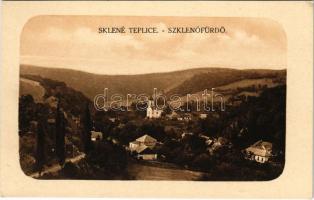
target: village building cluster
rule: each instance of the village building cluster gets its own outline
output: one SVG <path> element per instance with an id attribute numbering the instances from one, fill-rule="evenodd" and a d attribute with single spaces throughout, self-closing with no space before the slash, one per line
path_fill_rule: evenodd
<path id="1" fill-rule="evenodd" d="M 146 160 L 156 160 L 164 156 L 158 154 L 157 148 L 163 145 L 163 143 L 150 135 L 150 133 L 143 133 L 143 135 L 133 141 L 129 142 L 128 146 L 124 146 L 127 151 L 137 159 Z M 270 158 L 273 156 L 272 151 L 272 143 L 260 140 L 245 149 L 242 150 L 243 156 L 245 159 L 253 161 L 260 163 L 264 163 L 269 162 Z M 146 118 L 151 120 L 163 118 L 166 120 L 175 120 L 179 122 L 182 121 L 182 124 L 185 120 L 187 122 L 193 120 L 196 116 L 191 113 L 180 113 L 173 111 L 166 115 L 162 115 L 163 110 L 157 108 L 152 100 L 149 100 L 147 105 L 148 105 L 146 112 Z M 207 151 L 209 155 L 213 155 L 217 149 L 224 147 L 232 148 L 232 144 L 225 138 L 221 137 L 216 138 L 212 137 L 209 137 L 204 134 L 198 134 L 197 137 L 202 138 L 207 146 Z M 174 133 L 179 136 L 175 140 L 179 141 L 185 138 L 190 136 L 194 136 L 194 133 L 183 129 L 177 126 L 173 125 L 166 125 L 163 130 L 167 133 Z M 114 143 L 120 143 L 115 139 L 110 137 L 106 137 L 102 132 L 93 130 L 91 133 L 91 141 L 96 142 L 104 139 L 109 140 Z M 117 127 L 122 128 L 125 126 L 119 119 L 114 117 L 110 117 L 109 120 L 113 123 L 118 123 Z M 208 113 L 200 113 L 197 118 L 203 120 L 208 117 Z M 247 128 L 241 128 L 238 135 L 244 135 L 248 132 Z M 234 127 L 238 125 L 236 121 L 229 126 Z"/>

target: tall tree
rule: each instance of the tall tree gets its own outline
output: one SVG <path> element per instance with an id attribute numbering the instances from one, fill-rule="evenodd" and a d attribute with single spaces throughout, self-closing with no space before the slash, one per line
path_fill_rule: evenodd
<path id="1" fill-rule="evenodd" d="M 83 133 L 84 149 L 85 153 L 89 153 L 89 152 L 91 149 L 91 135 L 92 123 L 89 109 L 89 105 L 90 104 L 86 103 L 85 114 L 83 118 Z"/>
<path id="2" fill-rule="evenodd" d="M 30 126 L 30 121 L 34 120 L 36 111 L 35 112 L 36 107 L 33 97 L 30 95 L 22 95 L 19 99 L 19 126 L 20 134 L 27 132 Z"/>
<path id="3" fill-rule="evenodd" d="M 37 125 L 37 129 L 36 146 L 36 165 L 37 169 L 41 174 L 45 160 L 45 152 L 44 154 L 45 148 L 45 134 L 44 130 L 43 123 L 40 119 Z"/>
<path id="4" fill-rule="evenodd" d="M 56 153 L 59 160 L 60 165 L 63 165 L 65 160 L 65 120 L 64 113 L 60 107 L 60 99 L 58 102 L 56 116 Z"/>

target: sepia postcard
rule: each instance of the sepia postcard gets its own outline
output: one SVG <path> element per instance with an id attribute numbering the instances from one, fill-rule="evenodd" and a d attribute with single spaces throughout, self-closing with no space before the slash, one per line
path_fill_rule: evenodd
<path id="1" fill-rule="evenodd" d="M 224 4 L 216 2 L 84 2 L 4 2 L 2 34 L 3 49 L 2 74 L 0 170 L 0 194 L 6 196 L 93 196 L 158 197 L 311 197 L 313 184 L 313 17 L 313 5 L 308 2 L 228 2 Z"/>

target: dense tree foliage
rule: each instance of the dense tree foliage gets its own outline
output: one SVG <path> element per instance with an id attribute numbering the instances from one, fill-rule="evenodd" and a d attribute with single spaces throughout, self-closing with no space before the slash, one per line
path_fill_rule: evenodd
<path id="1" fill-rule="evenodd" d="M 284 149 L 285 133 L 286 92 L 286 86 L 280 86 L 278 87 L 266 89 L 259 97 L 250 97 L 239 106 L 235 107 L 227 107 L 226 112 L 220 112 L 218 116 L 213 116 L 209 115 L 205 120 L 200 120 L 200 126 L 204 132 L 209 136 L 219 136 L 231 139 L 233 143 L 242 147 L 246 146 L 260 139 L 273 142 L 278 149 Z"/>
<path id="2" fill-rule="evenodd" d="M 90 104 L 86 103 L 85 110 L 85 115 L 83 117 L 83 129 L 84 129 L 83 133 L 84 149 L 85 153 L 89 153 L 92 147 L 91 140 L 91 134 L 92 126 L 93 126 L 89 109 L 89 105 Z"/>
<path id="3" fill-rule="evenodd" d="M 36 116 L 34 101 L 32 96 L 30 95 L 24 95 L 20 97 L 19 102 L 19 125 L 20 133 L 28 131 L 27 130 L 28 127 L 29 129 L 29 124 L 32 119 L 33 121 L 35 114 Z"/>
<path id="4" fill-rule="evenodd" d="M 65 158 L 65 120 L 64 114 L 60 107 L 60 103 L 58 103 L 56 114 L 56 124 L 55 122 L 56 128 L 56 134 L 55 132 L 56 140 L 56 153 L 59 160 L 60 165 L 64 164 Z"/>
<path id="5" fill-rule="evenodd" d="M 109 142 L 105 141 L 101 141 L 95 145 L 95 147 L 91 150 L 87 156 L 87 162 L 102 169 L 106 171 L 113 172 L 119 172 L 125 169 L 127 165 L 127 155 L 125 151 L 121 146 L 113 144 Z"/>
<path id="6" fill-rule="evenodd" d="M 36 167 L 38 171 L 42 171 L 44 163 L 45 163 L 45 134 L 42 120 L 40 120 L 37 126 L 37 130 L 36 145 Z"/>

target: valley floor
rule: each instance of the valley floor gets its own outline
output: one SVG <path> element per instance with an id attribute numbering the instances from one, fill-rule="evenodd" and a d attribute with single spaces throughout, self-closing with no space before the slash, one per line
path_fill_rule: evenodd
<path id="1" fill-rule="evenodd" d="M 194 180 L 198 180 L 205 174 L 201 172 L 200 172 L 183 169 L 180 168 L 176 166 L 167 164 L 154 162 L 155 163 L 136 163 L 134 162 L 129 164 L 128 169 L 128 173 L 131 178 L 137 180 L 185 180 L 189 181 Z"/>

